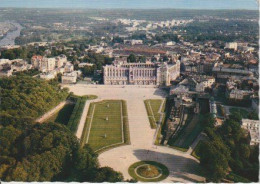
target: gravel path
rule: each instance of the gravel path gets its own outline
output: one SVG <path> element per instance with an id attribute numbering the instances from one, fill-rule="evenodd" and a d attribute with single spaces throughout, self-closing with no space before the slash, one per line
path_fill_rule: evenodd
<path id="1" fill-rule="evenodd" d="M 76 134 L 76 136 L 79 140 L 81 138 L 82 134 L 86 119 L 90 103 L 98 101 L 99 100 L 94 99 L 96 100 L 87 100 L 85 104 L 84 109 L 82 113 L 82 114 L 78 127 Z"/>

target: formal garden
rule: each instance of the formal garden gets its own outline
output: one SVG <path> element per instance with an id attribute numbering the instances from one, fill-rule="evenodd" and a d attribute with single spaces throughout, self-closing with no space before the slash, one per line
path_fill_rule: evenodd
<path id="1" fill-rule="evenodd" d="M 81 140 L 81 145 L 89 144 L 92 149 L 97 152 L 101 152 L 114 147 L 124 144 L 130 144 L 130 137 L 128 125 L 128 119 L 127 115 L 126 102 L 122 100 L 104 100 L 104 101 L 92 103 L 90 104 Z"/>
<path id="2" fill-rule="evenodd" d="M 143 182 L 156 182 L 161 181 L 167 178 L 169 174 L 169 172 L 168 168 L 164 165 L 160 163 L 153 161 L 141 161 L 133 164 L 129 167 L 128 171 L 131 177 L 133 177 L 135 180 Z"/>

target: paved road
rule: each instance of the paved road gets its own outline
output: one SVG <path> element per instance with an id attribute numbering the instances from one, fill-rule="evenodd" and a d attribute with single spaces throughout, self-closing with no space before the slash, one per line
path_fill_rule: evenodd
<path id="1" fill-rule="evenodd" d="M 196 174 L 199 173 L 200 169 L 198 161 L 190 155 L 167 147 L 153 145 L 153 138 L 156 130 L 151 129 L 145 106 L 143 101 L 146 99 L 163 99 L 167 94 L 162 90 L 157 88 L 149 87 L 128 86 L 124 87 L 120 86 L 98 86 L 78 84 L 74 85 L 66 86 L 77 95 L 88 95 L 93 94 L 99 96 L 95 101 L 107 99 L 121 99 L 126 100 L 128 111 L 131 145 L 121 146 L 104 152 L 99 155 L 99 161 L 101 166 L 108 166 L 123 173 L 125 179 L 129 179 L 131 178 L 128 173 L 128 167 L 135 162 L 142 160 L 152 160 L 157 161 L 166 165 L 170 172 L 170 176 L 163 181 L 166 182 L 189 182 L 202 181 L 205 179 Z"/>

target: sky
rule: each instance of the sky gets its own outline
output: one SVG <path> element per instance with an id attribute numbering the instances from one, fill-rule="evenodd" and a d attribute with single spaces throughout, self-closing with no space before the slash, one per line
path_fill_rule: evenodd
<path id="1" fill-rule="evenodd" d="M 128 9 L 157 9 L 157 8 L 161 9 L 165 8 L 182 9 L 241 9 L 254 10 L 258 10 L 258 5 L 257 0 L 0 0 L 0 8 L 6 7 L 25 8 L 74 8 L 107 9 L 123 9 L 121 8 Z"/>

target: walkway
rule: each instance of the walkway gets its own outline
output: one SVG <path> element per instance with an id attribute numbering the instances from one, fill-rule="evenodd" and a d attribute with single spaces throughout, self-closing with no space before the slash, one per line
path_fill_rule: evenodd
<path id="1" fill-rule="evenodd" d="M 84 127 L 86 120 L 86 118 L 87 116 L 90 103 L 98 101 L 99 100 L 87 100 L 85 104 L 84 109 L 82 113 L 80 121 L 78 127 L 76 134 L 76 136 L 79 140 L 81 138 Z"/>

